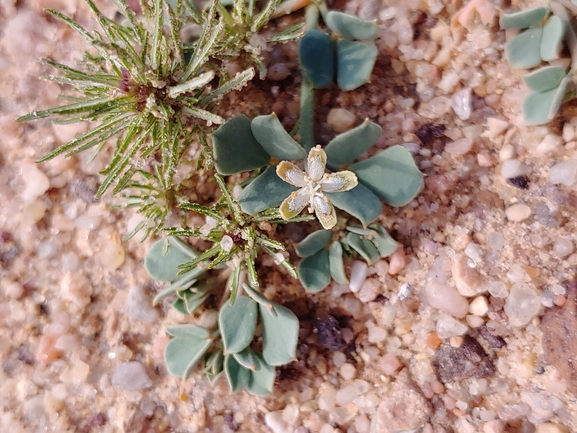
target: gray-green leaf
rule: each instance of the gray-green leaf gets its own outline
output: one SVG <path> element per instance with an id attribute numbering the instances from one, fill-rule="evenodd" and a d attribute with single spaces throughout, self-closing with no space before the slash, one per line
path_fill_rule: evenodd
<path id="1" fill-rule="evenodd" d="M 267 209 L 279 206 L 285 198 L 298 189 L 278 177 L 275 166 L 268 166 L 264 172 L 243 189 L 239 198 L 239 203 L 243 212 L 254 215 Z"/>
<path id="2" fill-rule="evenodd" d="M 301 66 L 306 75 L 312 82 L 315 88 L 324 88 L 329 86 L 333 83 L 335 74 L 334 66 L 335 50 L 335 44 L 331 37 L 327 34 L 319 30 L 309 30 L 299 42 L 299 57 Z"/>
<path id="3" fill-rule="evenodd" d="M 208 332 L 203 328 L 190 324 L 184 325 L 174 325 L 167 328 L 167 332 L 175 337 L 166 345 L 164 356 L 168 371 L 172 374 L 186 379 L 190 374 L 197 363 L 211 345 L 212 341 L 208 336 Z"/>
<path id="4" fill-rule="evenodd" d="M 313 255 L 305 258 L 299 263 L 297 268 L 299 276 L 299 279 L 305 288 L 306 289 L 311 292 L 319 292 L 328 286 L 331 280 L 331 276 L 329 264 L 329 250 L 323 249 Z"/>
<path id="5" fill-rule="evenodd" d="M 336 11 L 329 11 L 325 21 L 328 27 L 335 33 L 346 39 L 367 40 L 371 40 L 377 38 L 377 27 L 375 21 L 367 21 L 355 16 Z"/>
<path id="6" fill-rule="evenodd" d="M 216 170 L 221 174 L 228 175 L 253 170 L 264 166 L 269 163 L 270 157 L 256 139 L 253 134 L 251 128 L 251 121 L 246 115 L 242 114 L 230 119 L 216 130 L 212 136 Z"/>
<path id="7" fill-rule="evenodd" d="M 178 266 L 187 262 L 192 258 L 196 257 L 196 253 L 187 245 L 175 237 L 169 237 L 166 239 L 157 241 L 152 245 L 147 254 L 144 262 L 145 268 L 150 276 L 156 280 L 166 282 L 171 282 L 177 279 L 178 270 Z M 165 255 L 164 253 L 168 244 L 168 249 Z"/>
<path id="8" fill-rule="evenodd" d="M 263 396 L 270 394 L 272 392 L 276 375 L 274 367 L 267 364 L 261 354 L 256 354 L 257 366 L 255 370 L 250 372 L 249 381 L 247 388 L 252 395 Z"/>
<path id="9" fill-rule="evenodd" d="M 225 373 L 229 382 L 230 387 L 232 394 L 242 390 L 248 385 L 250 378 L 250 370 L 246 369 L 240 364 L 238 362 L 232 354 L 225 355 L 224 366 Z"/>
<path id="10" fill-rule="evenodd" d="M 348 279 L 346 275 L 344 267 L 343 254 L 343 250 L 342 245 L 338 242 L 333 242 L 329 249 L 329 258 L 330 272 L 331 276 L 337 283 L 344 284 L 348 283 Z"/>
<path id="11" fill-rule="evenodd" d="M 378 125 L 372 122 L 367 119 L 360 125 L 348 131 L 338 135 L 330 141 L 324 149 L 327 155 L 327 165 L 333 170 L 341 170 L 350 164 L 364 152 L 376 143 L 382 132 L 382 128 Z"/>
<path id="12" fill-rule="evenodd" d="M 366 160 L 357 163 L 351 166 L 350 170 L 356 173 L 360 181 L 378 197 L 386 203 L 396 207 L 403 206 L 410 202 L 418 193 L 422 187 L 423 181 L 423 175 L 418 169 L 410 153 L 403 146 L 393 146 Z"/>
<path id="13" fill-rule="evenodd" d="M 509 14 L 505 14 L 500 18 L 499 23 L 501 29 L 524 29 L 538 24 L 547 14 L 547 8 L 541 6 Z"/>
<path id="14" fill-rule="evenodd" d="M 512 39 L 505 45 L 504 53 L 511 67 L 524 69 L 533 68 L 541 63 L 541 56 L 540 49 L 543 32 L 543 28 L 541 27 L 527 29 Z"/>
<path id="15" fill-rule="evenodd" d="M 562 79 L 565 77 L 566 73 L 565 68 L 558 66 L 545 66 L 534 71 L 524 76 L 523 80 L 526 86 L 531 90 L 537 92 L 543 92 L 558 87 Z"/>
<path id="16" fill-rule="evenodd" d="M 543 32 L 540 47 L 540 56 L 543 61 L 551 61 L 559 57 L 559 54 L 561 50 L 563 39 L 567 30 L 567 22 L 555 15 L 553 15 L 548 19 L 543 28 Z"/>
<path id="17" fill-rule="evenodd" d="M 251 125 L 251 129 L 254 136 L 268 154 L 281 160 L 301 160 L 307 157 L 306 151 L 286 132 L 275 113 L 268 115 L 259 116 L 253 119 Z"/>
<path id="18" fill-rule="evenodd" d="M 260 305 L 259 308 L 262 326 L 263 336 L 263 357 L 267 364 L 274 366 L 278 366 L 290 363 L 295 359 L 299 330 L 299 322 L 294 313 L 287 308 L 277 303 L 273 303 L 276 313 L 276 317 L 272 315 L 269 309 Z"/>
<path id="19" fill-rule="evenodd" d="M 338 193 L 333 193 L 327 194 L 331 203 L 337 208 L 342 210 L 348 213 L 354 217 L 360 220 L 363 225 L 369 224 L 378 218 L 382 211 L 382 206 L 378 197 L 360 182 L 356 187 L 349 191 Z"/>
<path id="20" fill-rule="evenodd" d="M 378 261 L 380 257 L 379 252 L 375 245 L 369 240 L 362 236 L 358 235 L 354 233 L 349 233 L 346 237 L 346 243 L 358 253 L 362 256 L 365 261 L 370 265 Z"/>
<path id="21" fill-rule="evenodd" d="M 319 230 L 310 234 L 304 239 L 296 245 L 295 251 L 299 257 L 304 258 L 308 257 L 316 253 L 327 246 L 332 237 L 332 231 L 328 230 Z"/>
<path id="22" fill-rule="evenodd" d="M 219 327 L 222 337 L 225 353 L 237 353 L 249 346 L 253 339 L 256 327 L 257 319 L 257 305 L 251 298 L 244 296 L 238 296 L 233 306 L 227 303 L 222 306 L 219 315 Z"/>
<path id="23" fill-rule="evenodd" d="M 373 42 L 369 44 L 361 42 L 344 40 L 337 41 L 337 84 L 343 90 L 348 91 L 356 89 L 367 82 L 371 75 L 377 56 L 378 51 Z"/>

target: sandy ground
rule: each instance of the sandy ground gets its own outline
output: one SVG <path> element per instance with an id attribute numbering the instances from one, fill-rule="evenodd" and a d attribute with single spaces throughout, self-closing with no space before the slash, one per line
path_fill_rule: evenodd
<path id="1" fill-rule="evenodd" d="M 313 297 L 267 262 L 260 264 L 269 296 L 284 299 L 302 321 L 297 361 L 279 371 L 274 395 L 266 398 L 230 393 L 223 377 L 213 387 L 196 372 L 187 382 L 168 375 L 162 361 L 166 324 L 211 321 L 212 311 L 187 319 L 165 305 L 150 308 L 150 295 L 160 288 L 145 272 L 141 263 L 150 242 L 121 241 L 137 221 L 129 211 L 110 210 L 111 198 L 93 199 L 105 158 L 86 164 L 87 156 L 35 165 L 34 160 L 85 130 L 87 125 L 54 126 L 46 121 L 17 125 L 12 119 L 34 109 L 58 105 L 59 85 L 39 81 L 37 77 L 51 72 L 37 61 L 46 56 L 71 65 L 80 58 L 82 39 L 41 11 L 45 6 L 61 10 L 91 29 L 95 25 L 84 2 L 72 0 L 1 0 L 0 11 L 0 419 L 2 432 L 220 432 L 355 433 L 406 431 L 439 432 L 577 432 L 577 374 L 571 365 L 575 350 L 576 288 L 574 284 L 577 147 L 577 124 L 567 111 L 549 127 L 524 127 L 518 113 L 524 93 L 520 71 L 512 71 L 501 57 L 506 37 L 491 14 L 498 2 L 475 1 L 481 15 L 457 15 L 462 2 L 437 0 L 336 2 L 335 7 L 377 21 L 379 56 L 370 84 L 346 94 L 334 89 L 317 93 L 318 141 L 325 144 L 335 133 L 329 114 L 356 123 L 367 117 L 384 127 L 377 148 L 404 143 L 426 175 L 425 190 L 404 209 L 384 208 L 381 222 L 404 247 L 392 257 L 367 268 L 367 278 L 357 293 L 337 284 Z M 223 115 L 244 111 L 251 115 L 276 111 L 287 128 L 292 127 L 298 114 L 298 70 L 293 43 L 267 52 L 268 65 L 292 72 L 278 81 L 252 84 L 223 103 Z M 327 315 L 334 317 L 343 348 L 336 351 L 313 331 Z M 277 228 L 290 245 L 304 236 L 303 228 Z M 112 17 L 115 7 L 102 2 L 103 9 Z"/>

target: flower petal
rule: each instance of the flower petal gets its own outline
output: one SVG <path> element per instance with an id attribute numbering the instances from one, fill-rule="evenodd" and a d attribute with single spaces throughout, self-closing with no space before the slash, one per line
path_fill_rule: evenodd
<path id="1" fill-rule="evenodd" d="M 283 219 L 287 220 L 297 215 L 309 204 L 310 200 L 310 194 L 307 188 L 302 188 L 297 191 L 291 193 L 282 203 L 279 209 L 280 214 Z"/>
<path id="2" fill-rule="evenodd" d="M 313 199 L 313 205 L 315 212 L 316 216 L 322 225 L 324 229 L 328 230 L 335 226 L 337 222 L 337 219 L 335 209 L 326 196 L 322 195 L 316 195 Z"/>
<path id="3" fill-rule="evenodd" d="M 352 172 L 347 170 L 334 173 L 324 175 L 322 180 L 319 182 L 321 186 L 321 191 L 329 193 L 342 192 L 348 191 L 352 189 L 358 185 L 358 181 L 357 176 Z"/>
<path id="4" fill-rule="evenodd" d="M 307 172 L 310 178 L 314 182 L 320 181 L 325 171 L 326 164 L 327 160 L 327 156 L 324 150 L 318 145 L 310 150 L 307 160 Z"/>
<path id="5" fill-rule="evenodd" d="M 306 184 L 305 178 L 306 174 L 299 168 L 294 164 L 286 161 L 282 161 L 277 165 L 276 170 L 277 175 L 284 181 L 296 187 L 301 188 L 305 186 Z"/>

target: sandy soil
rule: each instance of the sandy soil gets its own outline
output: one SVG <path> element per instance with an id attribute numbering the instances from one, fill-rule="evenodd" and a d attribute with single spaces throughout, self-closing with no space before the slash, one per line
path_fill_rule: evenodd
<path id="1" fill-rule="evenodd" d="M 110 210 L 112 199 L 94 200 L 105 155 L 87 165 L 88 155 L 36 165 L 34 160 L 85 130 L 87 125 L 54 126 L 46 121 L 17 125 L 13 119 L 34 109 L 58 105 L 59 85 L 37 80 L 51 71 L 37 61 L 46 56 L 71 65 L 80 58 L 83 42 L 77 35 L 42 12 L 43 7 L 57 8 L 92 29 L 95 25 L 87 7 L 81 0 L 0 0 L 0 297 L 0 427 L 6 432 L 240 432 L 355 433 L 406 431 L 439 432 L 577 432 L 577 375 L 572 364 L 576 342 L 575 229 L 577 153 L 577 123 L 566 110 L 550 127 L 524 127 L 518 113 L 524 93 L 520 71 L 512 71 L 501 57 L 506 35 L 496 25 L 497 2 L 474 0 L 462 14 L 459 0 L 337 1 L 334 7 L 379 22 L 379 57 L 370 83 L 348 94 L 332 89 L 317 93 L 318 138 L 325 144 L 347 118 L 356 123 L 367 117 L 384 127 L 377 148 L 404 143 L 426 175 L 425 190 L 403 209 L 384 208 L 380 221 L 404 247 L 399 252 L 367 269 L 367 278 L 357 293 L 345 286 L 334 285 L 321 294 L 308 296 L 300 286 L 266 262 L 260 264 L 268 296 L 283 299 L 302 321 L 297 361 L 279 371 L 274 395 L 260 399 L 244 393 L 230 395 L 224 377 L 212 386 L 197 373 L 184 382 L 167 374 L 162 357 L 166 324 L 186 322 L 205 323 L 215 316 L 211 311 L 186 319 L 167 305 L 150 308 L 150 295 L 160 288 L 146 273 L 141 263 L 150 242 L 121 241 L 137 221 L 129 211 Z M 240 111 L 252 115 L 276 111 L 288 129 L 298 117 L 299 78 L 294 43 L 267 52 L 266 61 L 291 74 L 277 76 L 278 81 L 252 84 L 223 103 L 224 116 Z M 342 350 L 331 350 L 325 337 L 313 331 L 333 317 Z M 305 235 L 303 227 L 277 228 L 278 236 L 293 244 Z M 110 17 L 116 10 L 108 3 L 98 2 Z"/>

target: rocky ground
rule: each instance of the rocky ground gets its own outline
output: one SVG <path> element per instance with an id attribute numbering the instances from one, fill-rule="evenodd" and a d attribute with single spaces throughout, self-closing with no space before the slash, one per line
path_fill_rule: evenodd
<path id="1" fill-rule="evenodd" d="M 424 191 L 404 209 L 385 208 L 380 221 L 404 247 L 370 268 L 353 262 L 354 286 L 335 285 L 313 297 L 267 262 L 261 263 L 268 295 L 283 300 L 301 319 L 302 329 L 297 362 L 279 370 L 274 396 L 259 399 L 244 393 L 230 395 L 224 377 L 212 386 L 197 373 L 185 382 L 168 375 L 161 356 L 167 340 L 164 325 L 188 320 L 167 306 L 150 307 L 150 296 L 160 288 L 145 273 L 141 262 L 150 242 L 121 241 L 138 220 L 127 210 L 111 210 L 111 199 L 94 200 L 103 158 L 86 164 L 89 155 L 35 165 L 34 160 L 85 130 L 87 125 L 54 126 L 45 121 L 16 125 L 14 118 L 31 110 L 58 104 L 59 85 L 38 81 L 38 76 L 52 72 L 37 62 L 43 56 L 70 64 L 81 57 L 82 39 L 41 11 L 45 7 L 57 8 L 90 28 L 96 25 L 82 0 L 0 0 L 0 364 L 0 425 L 5 432 L 192 432 L 356 433 L 408 431 L 433 432 L 577 432 L 577 374 L 573 361 L 577 348 L 577 299 L 575 235 L 577 199 L 577 121 L 567 109 L 548 127 L 524 127 L 518 112 L 524 93 L 520 71 L 511 70 L 501 55 L 507 35 L 496 26 L 500 0 L 381 0 L 337 1 L 333 7 L 377 20 L 379 56 L 370 84 L 346 94 L 333 89 L 317 93 L 318 134 L 321 144 L 367 117 L 384 127 L 377 148 L 404 143 L 426 175 Z M 241 111 L 251 115 L 276 111 L 288 129 L 298 117 L 299 78 L 294 43 L 271 48 L 265 57 L 276 81 L 252 84 L 223 104 L 224 116 Z M 292 244 L 305 236 L 301 227 L 278 228 L 278 234 Z M 215 313 L 207 311 L 189 320 L 208 325 Z M 115 7 L 99 2 L 111 17 Z M 514 9 L 527 5 L 513 0 Z"/>

